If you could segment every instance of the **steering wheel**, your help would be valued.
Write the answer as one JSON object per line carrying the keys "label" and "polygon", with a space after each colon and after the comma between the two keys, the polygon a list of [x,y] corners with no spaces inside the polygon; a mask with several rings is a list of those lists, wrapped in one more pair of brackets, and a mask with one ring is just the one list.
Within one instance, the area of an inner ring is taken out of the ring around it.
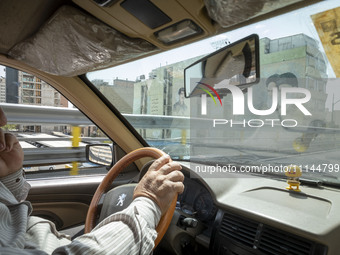
{"label": "steering wheel", "polygon": [[[95,225],[95,221],[98,213],[98,204],[103,194],[107,192],[111,185],[114,180],[123,169],[136,160],[145,157],[151,157],[156,159],[166,154],[157,148],[145,147],[133,151],[126,155],[117,162],[110,170],[104,178],[98,187],[93,197],[89,207],[85,223],[85,233],[89,233],[93,229]],[[175,210],[177,199],[177,194],[171,203],[169,210],[161,217],[161,218],[156,230],[158,234],[155,243],[155,248],[159,243],[169,226]]]}

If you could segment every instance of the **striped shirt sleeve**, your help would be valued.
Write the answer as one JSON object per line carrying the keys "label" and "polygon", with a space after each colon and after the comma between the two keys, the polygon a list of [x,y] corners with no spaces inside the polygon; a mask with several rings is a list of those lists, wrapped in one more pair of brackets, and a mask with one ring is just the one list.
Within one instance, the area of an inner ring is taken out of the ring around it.
{"label": "striped shirt sleeve", "polygon": [[75,239],[71,242],[68,237],[58,232],[52,222],[36,217],[28,217],[31,210],[30,203],[22,200],[27,196],[28,189],[21,170],[4,178],[0,178],[0,209],[1,213],[0,222],[0,255],[15,254],[21,255],[36,254],[71,255],[102,254],[150,254],[154,246],[154,241],[157,236],[155,229],[159,222],[161,215],[160,209],[156,203],[145,197],[138,197],[123,211],[110,215],[100,223],[89,233],[81,236]]}
{"label": "striped shirt sleeve", "polygon": [[154,246],[154,240],[156,239],[157,235],[155,228],[160,220],[161,212],[158,206],[150,199],[143,197],[139,197],[132,202],[129,207],[122,211],[112,215],[103,220],[100,224],[89,233],[81,236],[74,240],[68,245],[61,247],[54,251],[53,255],[74,254],[120,254],[124,255],[131,254],[150,254]]}

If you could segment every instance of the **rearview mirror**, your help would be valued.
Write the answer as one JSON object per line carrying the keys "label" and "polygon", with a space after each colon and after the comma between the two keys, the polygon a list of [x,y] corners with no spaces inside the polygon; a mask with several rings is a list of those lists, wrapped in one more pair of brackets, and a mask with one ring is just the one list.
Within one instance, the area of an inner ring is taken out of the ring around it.
{"label": "rearview mirror", "polygon": [[101,165],[107,166],[111,166],[114,162],[112,148],[109,144],[93,144],[89,145],[86,145],[86,157],[89,162]]}
{"label": "rearview mirror", "polygon": [[260,76],[259,59],[259,40],[258,35],[255,34],[240,40],[221,49],[195,62],[184,70],[185,90],[185,96],[188,97],[198,96],[206,92],[201,86],[207,84],[217,92],[221,96],[227,95],[230,91],[224,88],[219,88],[219,83],[223,82],[223,84],[234,85],[239,87],[242,89],[250,86],[258,82]]}

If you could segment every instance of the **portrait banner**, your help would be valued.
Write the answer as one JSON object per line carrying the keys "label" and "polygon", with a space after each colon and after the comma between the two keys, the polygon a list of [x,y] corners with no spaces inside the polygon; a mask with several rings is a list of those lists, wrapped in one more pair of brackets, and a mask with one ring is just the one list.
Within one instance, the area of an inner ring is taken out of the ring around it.
{"label": "portrait banner", "polygon": [[340,78],[340,7],[333,9],[313,15],[311,17],[318,33],[326,54],[335,73],[336,77]]}

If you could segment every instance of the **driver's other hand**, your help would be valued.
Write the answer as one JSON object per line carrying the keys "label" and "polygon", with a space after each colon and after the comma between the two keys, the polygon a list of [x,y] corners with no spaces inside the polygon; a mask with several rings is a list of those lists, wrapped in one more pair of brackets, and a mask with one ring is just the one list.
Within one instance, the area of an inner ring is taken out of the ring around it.
{"label": "driver's other hand", "polygon": [[7,123],[7,118],[2,108],[0,106],[0,127],[5,126]]}
{"label": "driver's other hand", "polygon": [[[24,156],[23,151],[18,140],[13,134],[4,132],[0,127],[0,178],[4,177],[17,171],[22,167]],[[0,106],[0,126],[3,126],[7,124],[7,119],[5,113]]]}
{"label": "driver's other hand", "polygon": [[161,209],[162,215],[168,210],[173,199],[176,194],[181,194],[184,190],[184,176],[180,170],[182,169],[181,165],[176,162],[170,162],[170,158],[169,155],[165,155],[154,161],[147,172],[141,180],[135,189],[134,194],[134,198],[141,196],[147,197],[153,200]]}
{"label": "driver's other hand", "polygon": [[24,154],[19,142],[16,137],[12,134],[10,133],[5,133],[0,127],[0,177],[4,177],[17,171],[22,167],[24,156]]}

